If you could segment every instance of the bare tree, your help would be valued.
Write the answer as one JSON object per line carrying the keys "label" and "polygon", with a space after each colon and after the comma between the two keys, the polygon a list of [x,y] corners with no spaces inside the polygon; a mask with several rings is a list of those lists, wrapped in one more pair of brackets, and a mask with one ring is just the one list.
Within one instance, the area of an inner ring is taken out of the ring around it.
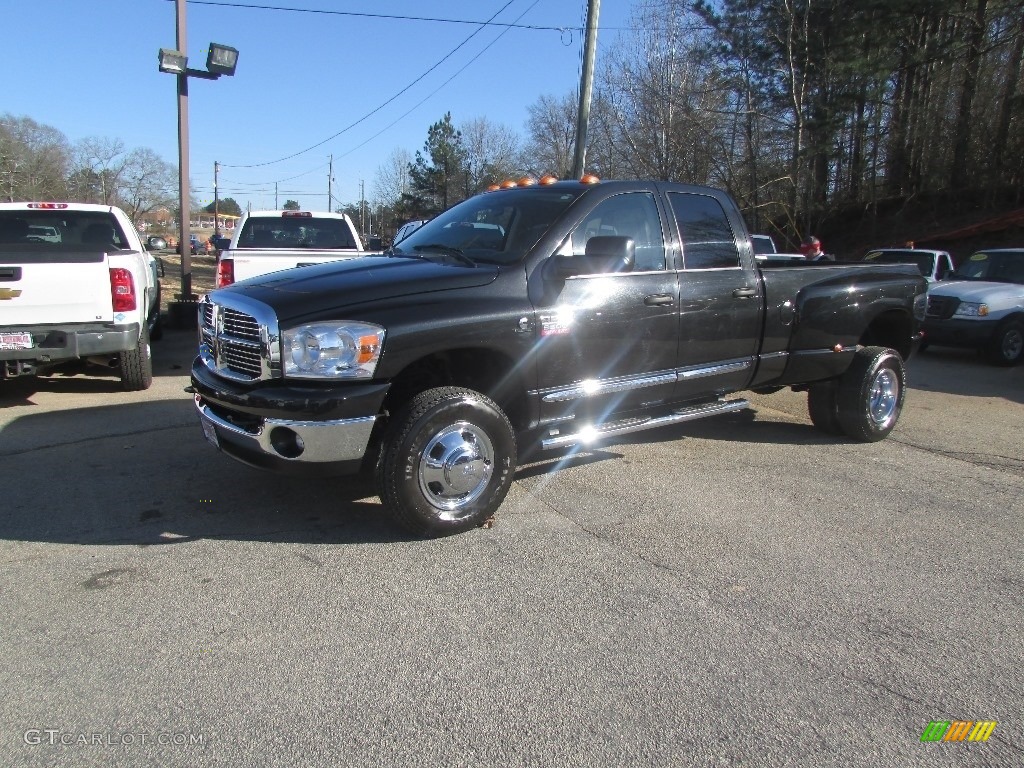
{"label": "bare tree", "polygon": [[76,144],[74,150],[73,192],[80,201],[114,205],[120,183],[120,178],[127,161],[127,153],[122,140],[99,137],[87,137]]}
{"label": "bare tree", "polygon": [[490,184],[518,175],[520,170],[519,164],[521,155],[518,136],[511,128],[493,123],[485,117],[479,117],[462,124],[460,130],[467,155],[467,196],[483,190]]}
{"label": "bare tree", "polygon": [[412,152],[401,148],[396,148],[378,168],[374,182],[374,198],[387,206],[396,206],[400,204],[404,195],[408,194],[410,189],[409,167],[413,160]]}
{"label": "bare tree", "polygon": [[529,116],[527,127],[529,134],[527,153],[530,159],[526,169],[534,175],[552,173],[560,178],[567,178],[572,170],[575,143],[577,100],[575,94],[565,94],[560,97],[544,94],[528,108]]}
{"label": "bare tree", "polygon": [[117,199],[133,221],[138,224],[142,215],[160,207],[171,208],[176,203],[178,176],[177,167],[161,159],[152,149],[138,148],[128,153],[123,164],[116,193]]}
{"label": "bare tree", "polygon": [[636,6],[632,26],[636,31],[633,36],[621,39],[604,60],[601,95],[605,113],[600,124],[606,140],[633,177],[722,185],[726,176],[724,161],[729,157],[722,139],[727,134],[728,94],[720,71],[708,55],[709,47],[701,28],[687,22],[686,5],[680,0],[672,0],[664,4]]}
{"label": "bare tree", "polygon": [[67,196],[66,180],[70,155],[67,139],[60,131],[49,126],[42,125],[27,117],[17,117],[6,113],[0,120],[0,186],[3,197],[12,202],[18,200],[47,200],[62,199]]}

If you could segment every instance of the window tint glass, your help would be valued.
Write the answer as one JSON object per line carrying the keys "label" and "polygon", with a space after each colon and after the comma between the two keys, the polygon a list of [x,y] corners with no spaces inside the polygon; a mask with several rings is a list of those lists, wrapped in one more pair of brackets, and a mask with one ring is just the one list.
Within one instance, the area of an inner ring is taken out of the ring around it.
{"label": "window tint glass", "polygon": [[255,217],[247,219],[239,238],[237,247],[242,248],[272,249],[315,248],[335,249],[340,248],[355,248],[356,244],[347,223],[343,219],[307,217],[296,216],[294,217]]}
{"label": "window tint glass", "polygon": [[724,210],[717,200],[710,196],[686,193],[670,193],[669,198],[678,223],[684,254],[685,269],[734,268],[739,266],[739,255],[734,234]]}
{"label": "window tint glass", "polygon": [[572,252],[575,256],[585,253],[586,243],[592,236],[626,236],[633,239],[635,246],[635,257],[634,272],[656,271],[665,269],[665,248],[657,205],[651,193],[629,193],[616,196],[602,202],[589,214],[570,236]]}

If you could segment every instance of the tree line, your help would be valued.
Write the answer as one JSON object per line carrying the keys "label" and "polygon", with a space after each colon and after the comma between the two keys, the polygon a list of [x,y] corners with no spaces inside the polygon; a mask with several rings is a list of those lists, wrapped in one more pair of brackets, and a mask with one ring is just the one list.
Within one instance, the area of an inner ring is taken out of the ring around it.
{"label": "tree line", "polygon": [[[1024,95],[1020,83],[1024,52],[1024,0],[679,0],[636,0],[629,31],[614,39],[602,32],[587,145],[587,170],[603,178],[647,178],[713,185],[731,192],[754,230],[769,232],[792,244],[810,231],[871,221],[912,206],[930,206],[936,218],[970,208],[1020,205],[1024,184]],[[398,147],[377,170],[370,209],[377,227],[386,236],[406,220],[427,218],[503,179],[549,174],[567,178],[575,152],[577,94],[541,94],[529,108],[522,131],[476,116],[456,122],[448,112],[429,127],[423,147],[414,153]],[[147,149],[128,150],[119,140],[90,138],[71,145],[59,131],[24,117],[0,116],[0,195],[8,199],[69,199],[122,205],[134,218],[157,207],[177,208],[177,169]]]}
{"label": "tree line", "polygon": [[72,144],[58,129],[41,124],[28,117],[5,114],[0,119],[0,193],[7,201],[32,200],[62,200],[120,206],[136,223],[145,214],[157,208],[177,209],[178,189],[178,167],[165,161],[150,148],[128,149],[120,139],[89,137]]}
{"label": "tree line", "polygon": [[[751,226],[793,240],[827,224],[878,217],[921,200],[946,213],[972,207],[1020,204],[1024,185],[1024,97],[1020,83],[1024,45],[1024,0],[720,0],[644,0],[633,5],[632,33],[601,48],[588,136],[586,169],[604,178],[649,178],[711,185],[727,189],[741,205]],[[500,179],[551,173],[565,179],[572,168],[576,130],[576,94],[541,95],[529,110],[525,137],[480,117],[456,126],[449,113],[429,128],[424,148],[413,155],[398,149],[378,171],[376,194],[395,220],[428,217]]]}

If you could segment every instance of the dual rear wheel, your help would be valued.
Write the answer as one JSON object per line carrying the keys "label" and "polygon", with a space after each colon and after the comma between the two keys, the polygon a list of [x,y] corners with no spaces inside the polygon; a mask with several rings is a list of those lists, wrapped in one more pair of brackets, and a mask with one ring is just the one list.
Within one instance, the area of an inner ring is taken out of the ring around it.
{"label": "dual rear wheel", "polygon": [[808,408],[812,423],[819,429],[828,434],[838,435],[843,434],[861,442],[874,442],[885,438],[894,428],[899,418],[905,398],[905,369],[902,358],[895,350],[879,347],[864,347],[857,351],[847,371],[838,379],[815,383],[808,390]]}

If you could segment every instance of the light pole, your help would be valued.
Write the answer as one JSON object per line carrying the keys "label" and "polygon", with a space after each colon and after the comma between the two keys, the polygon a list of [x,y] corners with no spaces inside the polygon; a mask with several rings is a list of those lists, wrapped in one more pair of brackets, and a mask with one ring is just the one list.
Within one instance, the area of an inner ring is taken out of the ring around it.
{"label": "light pole", "polygon": [[219,163],[215,160],[214,169],[214,211],[215,219],[214,236],[220,238],[219,219],[219,202],[218,187]]}
{"label": "light pole", "polygon": [[214,80],[223,75],[234,76],[239,52],[232,47],[213,43],[209,46],[206,70],[188,69],[186,25],[186,0],[176,0],[176,50],[159,49],[159,71],[177,75],[179,178],[179,246],[181,253],[181,291],[176,302],[171,303],[172,324],[184,327],[194,326],[197,321],[195,310],[192,283],[190,240],[189,160],[188,77]]}

